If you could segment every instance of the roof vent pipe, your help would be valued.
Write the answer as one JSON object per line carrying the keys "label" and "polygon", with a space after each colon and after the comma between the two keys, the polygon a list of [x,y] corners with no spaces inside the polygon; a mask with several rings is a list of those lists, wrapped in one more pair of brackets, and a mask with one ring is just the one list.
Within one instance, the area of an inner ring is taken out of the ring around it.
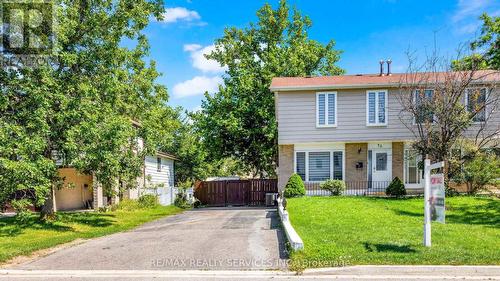
{"label": "roof vent pipe", "polygon": [[393,60],[389,59],[387,61],[387,76],[390,76],[392,74],[390,68],[390,66],[392,61]]}
{"label": "roof vent pipe", "polygon": [[380,65],[380,71],[379,76],[384,76],[384,60],[381,60],[379,61]]}

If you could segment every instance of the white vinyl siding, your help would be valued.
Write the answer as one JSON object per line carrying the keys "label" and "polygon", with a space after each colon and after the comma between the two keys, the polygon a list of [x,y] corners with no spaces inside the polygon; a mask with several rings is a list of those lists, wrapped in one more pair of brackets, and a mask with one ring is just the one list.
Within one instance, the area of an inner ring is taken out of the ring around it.
{"label": "white vinyl siding", "polygon": [[[405,126],[414,123],[414,116],[407,112],[403,112],[399,97],[400,91],[394,88],[387,91],[387,126],[367,126],[367,106],[366,89],[344,89],[336,91],[336,104],[337,112],[336,119],[337,127],[317,127],[317,91],[312,90],[308,91],[282,92],[276,93],[276,115],[278,127],[278,145],[292,144],[329,143],[383,141],[406,141],[415,139],[414,133]],[[497,129],[500,122],[500,110],[487,109],[487,122],[485,134],[493,134]],[[479,124],[474,124],[464,133],[468,137],[475,137],[477,130],[481,128]],[[487,94],[492,95],[498,95],[500,91],[496,90]]]}
{"label": "white vinyl siding", "polygon": [[367,126],[387,126],[388,112],[387,107],[388,105],[387,90],[368,90],[366,94],[367,122]]}
{"label": "white vinyl siding", "polygon": [[295,164],[294,162],[295,171],[305,182],[320,182],[329,179],[337,179],[342,180],[344,177],[344,152],[337,150],[332,150],[328,151],[299,151],[295,152]]}
{"label": "white vinyl siding", "polygon": [[318,92],[316,95],[316,120],[317,118],[316,125],[318,127],[335,127],[337,123],[336,124],[337,116],[337,99],[336,92]]}
{"label": "white vinyl siding", "polygon": [[472,119],[472,121],[477,122],[482,122],[486,121],[486,105],[485,105],[487,98],[487,91],[484,87],[480,89],[468,89],[466,92],[466,108],[469,113],[477,113]]}
{"label": "white vinyl siding", "polygon": [[141,195],[145,193],[150,194],[154,194],[158,195],[160,204],[165,205],[170,205],[173,201],[173,196],[172,189],[174,186],[174,160],[162,157],[152,156],[146,156],[145,163],[145,189],[141,193]]}

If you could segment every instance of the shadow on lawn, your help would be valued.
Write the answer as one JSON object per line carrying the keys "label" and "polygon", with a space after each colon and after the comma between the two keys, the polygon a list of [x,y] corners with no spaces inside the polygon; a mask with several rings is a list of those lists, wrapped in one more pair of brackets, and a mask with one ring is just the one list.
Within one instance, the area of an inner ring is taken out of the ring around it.
{"label": "shadow on lawn", "polygon": [[115,215],[99,213],[60,213],[56,221],[52,222],[46,222],[40,221],[37,215],[33,215],[27,221],[21,222],[14,217],[4,218],[0,219],[0,237],[14,237],[22,234],[27,230],[48,230],[62,232],[74,231],[76,230],[72,227],[65,224],[76,224],[87,225],[93,227],[104,227],[112,225],[115,222],[111,219]]}
{"label": "shadow on lawn", "polygon": [[416,252],[416,250],[407,245],[384,244],[375,244],[367,242],[362,243],[367,251],[368,252],[385,252],[406,253],[412,253]]}
{"label": "shadow on lawn", "polygon": [[[450,223],[467,224],[483,225],[496,228],[500,227],[500,201],[490,198],[474,198],[479,201],[478,204],[464,204],[446,205],[446,222]],[[394,210],[396,214],[404,216],[421,217],[423,218],[423,209],[419,212],[412,212],[405,210],[398,209]]]}

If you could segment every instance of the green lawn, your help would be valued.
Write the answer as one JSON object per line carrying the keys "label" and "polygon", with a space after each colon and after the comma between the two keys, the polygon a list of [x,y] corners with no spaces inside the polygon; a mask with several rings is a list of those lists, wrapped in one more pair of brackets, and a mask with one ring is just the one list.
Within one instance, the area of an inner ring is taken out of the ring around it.
{"label": "green lawn", "polygon": [[307,267],[322,266],[317,263],[332,265],[344,262],[348,264],[448,264],[452,265],[467,264],[500,264],[500,200],[486,197],[451,197],[446,199],[446,224],[432,222],[432,248],[422,247],[423,225],[423,198],[395,199],[360,197],[302,197],[288,200],[287,208],[290,214],[291,223],[303,240],[305,247],[304,251],[292,253],[291,257],[293,261],[304,263]]}
{"label": "green lawn", "polygon": [[183,210],[174,206],[160,206],[154,208],[130,210],[131,211],[120,210],[103,213],[94,212],[78,213],[58,213],[58,221],[51,223],[42,223],[38,221],[35,214],[26,224],[20,225],[12,218],[0,218],[0,262],[4,262],[16,256],[29,254],[37,250],[48,248],[60,244],[69,242],[79,238],[92,238],[131,229],[141,224],[166,216],[178,213]]}

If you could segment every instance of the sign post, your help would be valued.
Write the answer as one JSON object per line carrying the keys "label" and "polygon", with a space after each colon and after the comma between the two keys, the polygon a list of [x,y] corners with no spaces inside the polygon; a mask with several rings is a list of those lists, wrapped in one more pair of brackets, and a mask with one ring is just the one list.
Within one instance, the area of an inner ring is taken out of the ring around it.
{"label": "sign post", "polygon": [[[427,247],[431,247],[431,202],[431,170],[440,168],[444,166],[444,162],[439,162],[431,165],[430,159],[425,159],[424,164],[424,233],[423,244]],[[443,213],[444,211],[444,197],[442,201],[443,203]],[[440,182],[443,184],[443,181]],[[443,218],[444,221],[444,215]]]}

